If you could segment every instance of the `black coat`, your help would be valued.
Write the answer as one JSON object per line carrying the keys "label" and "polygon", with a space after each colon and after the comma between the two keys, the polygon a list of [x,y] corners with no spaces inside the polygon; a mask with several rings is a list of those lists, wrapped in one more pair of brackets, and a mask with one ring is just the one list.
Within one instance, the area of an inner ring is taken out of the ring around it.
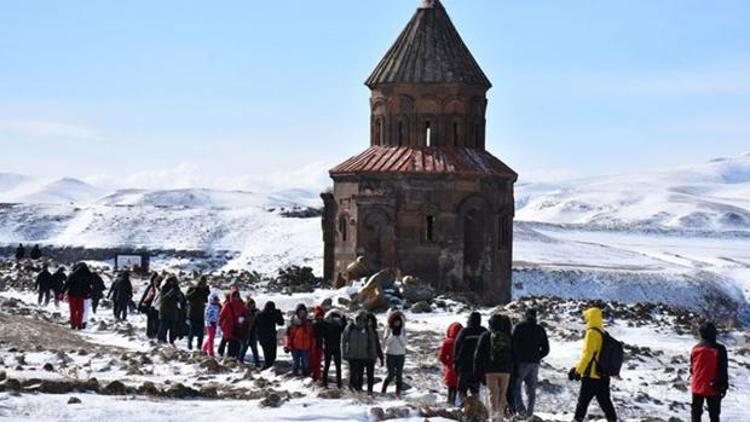
{"label": "black coat", "polygon": [[132,284],[129,277],[122,275],[116,279],[116,281],[112,285],[109,292],[108,297],[112,299],[116,303],[122,305],[127,305],[133,297],[133,291]]}
{"label": "black coat", "polygon": [[179,322],[185,313],[184,309],[186,305],[185,298],[178,285],[173,283],[165,283],[160,292],[160,307],[159,312],[160,318]]}
{"label": "black coat", "polygon": [[274,307],[276,306],[270,302],[267,303],[262,311],[258,313],[255,323],[257,336],[259,342],[268,344],[273,342],[274,344],[277,339],[277,326],[284,326],[284,319],[282,313]]}
{"label": "black coat", "polygon": [[80,265],[74,268],[62,290],[70,296],[85,298],[89,298],[92,290],[92,275],[87,266],[84,265]]}
{"label": "black coat", "polygon": [[35,288],[39,291],[45,292],[53,289],[54,283],[53,275],[45,268],[37,275],[35,283]]}
{"label": "black coat", "polygon": [[326,317],[320,324],[322,339],[322,345],[326,352],[331,353],[341,353],[341,337],[343,332],[347,325],[347,321],[345,317],[341,316],[341,318],[335,319],[331,317]]}
{"label": "black coat", "polygon": [[102,298],[106,289],[103,279],[98,274],[94,273],[92,275],[92,291],[91,296],[93,299]]}
{"label": "black coat", "polygon": [[67,277],[64,271],[57,270],[52,276],[52,289],[57,293],[62,292],[67,280]]}
{"label": "black coat", "polygon": [[19,246],[16,250],[15,255],[16,260],[20,260],[24,258],[26,253],[25,249],[23,246]]}
{"label": "black coat", "polygon": [[30,258],[33,260],[37,260],[41,259],[42,255],[42,253],[39,247],[38,246],[34,246],[31,251],[30,254]]}
{"label": "black coat", "polygon": [[516,362],[523,363],[538,363],[550,353],[549,344],[547,335],[545,329],[533,319],[528,319],[520,323],[514,328],[512,338],[514,351],[514,355]]}
{"label": "black coat", "polygon": [[456,372],[465,375],[474,373],[474,358],[475,352],[480,336],[487,331],[482,325],[466,326],[461,330],[456,338],[454,349],[454,365]]}
{"label": "black coat", "polygon": [[205,309],[210,293],[210,288],[205,284],[198,284],[189,287],[186,293],[186,298],[188,306],[187,314],[189,319],[194,320],[200,320],[204,318]]}
{"label": "black coat", "polygon": [[[512,373],[513,369],[512,336],[508,333],[497,332],[491,331],[487,331],[480,336],[477,346],[474,359],[474,373],[480,380],[484,380],[484,375],[488,373]],[[491,343],[493,335],[498,336],[505,336],[511,351],[508,355],[507,359],[498,361],[491,358]]]}

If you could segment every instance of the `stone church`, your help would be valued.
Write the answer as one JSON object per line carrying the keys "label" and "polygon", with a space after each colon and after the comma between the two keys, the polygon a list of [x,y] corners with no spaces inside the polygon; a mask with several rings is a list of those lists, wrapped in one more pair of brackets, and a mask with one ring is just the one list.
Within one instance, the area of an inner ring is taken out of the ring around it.
{"label": "stone church", "polygon": [[397,274],[415,276],[442,291],[471,292],[484,303],[505,303],[511,300],[511,290],[515,172],[485,149],[487,94],[492,85],[465,44],[439,0],[424,0],[406,27],[367,80],[366,85],[371,91],[370,108],[371,114],[370,147],[329,170],[334,183],[332,191],[323,194],[324,276],[329,280],[341,279],[349,265],[362,255],[373,271],[391,267]]}

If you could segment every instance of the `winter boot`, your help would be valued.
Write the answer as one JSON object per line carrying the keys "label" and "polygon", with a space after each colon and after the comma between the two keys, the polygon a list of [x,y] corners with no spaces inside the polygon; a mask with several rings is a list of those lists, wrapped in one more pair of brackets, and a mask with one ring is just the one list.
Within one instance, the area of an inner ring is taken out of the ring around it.
{"label": "winter boot", "polygon": [[384,379],[381,391],[381,393],[385,395],[386,394],[389,383],[386,379],[385,381]]}

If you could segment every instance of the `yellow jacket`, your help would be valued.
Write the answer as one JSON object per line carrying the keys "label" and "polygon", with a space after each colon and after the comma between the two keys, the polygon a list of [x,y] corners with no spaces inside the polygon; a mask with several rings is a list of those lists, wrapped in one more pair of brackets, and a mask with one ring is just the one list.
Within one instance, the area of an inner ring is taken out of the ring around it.
{"label": "yellow jacket", "polygon": [[[583,377],[598,379],[600,378],[596,370],[596,365],[593,361],[598,358],[602,347],[603,337],[600,333],[592,329],[595,328],[604,331],[603,318],[602,311],[598,308],[592,307],[583,312],[584,317],[586,321],[586,332],[583,344],[583,354],[576,367],[576,372]],[[587,368],[590,371],[587,373]]]}

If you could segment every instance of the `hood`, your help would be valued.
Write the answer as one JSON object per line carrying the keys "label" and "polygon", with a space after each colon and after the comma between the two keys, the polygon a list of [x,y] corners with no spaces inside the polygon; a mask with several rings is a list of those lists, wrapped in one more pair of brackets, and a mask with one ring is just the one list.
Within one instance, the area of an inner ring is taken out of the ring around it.
{"label": "hood", "polygon": [[363,311],[359,311],[361,312],[358,312],[355,318],[355,323],[359,328],[363,328],[367,324],[368,316],[367,312]]}
{"label": "hood", "polygon": [[472,312],[469,317],[467,323],[467,327],[476,328],[480,327],[481,325],[481,315],[477,312]]}
{"label": "hood", "polygon": [[343,325],[346,322],[344,314],[339,310],[337,309],[330,309],[325,315],[325,319],[330,322],[336,322]]}
{"label": "hood", "polygon": [[586,328],[603,328],[603,314],[601,309],[594,307],[584,310],[583,315],[586,322]]}
{"label": "hood", "polygon": [[405,323],[405,318],[404,314],[400,311],[393,311],[389,316],[387,321],[389,326],[389,327],[393,327],[394,324],[397,319],[401,320],[402,327]]}
{"label": "hood", "polygon": [[717,328],[712,322],[708,322],[701,325],[699,329],[699,333],[701,338],[706,341],[710,343],[716,343],[717,339]]}
{"label": "hood", "polygon": [[318,317],[322,318],[325,316],[325,312],[322,306],[319,305],[314,308],[314,313],[313,313],[315,318],[319,318]]}
{"label": "hood", "polygon": [[510,319],[505,315],[499,314],[495,314],[490,317],[488,324],[490,328],[493,332],[501,332],[505,333],[510,334],[511,329],[510,325]]}
{"label": "hood", "polygon": [[270,302],[266,302],[264,306],[264,311],[268,312],[272,312],[276,310],[276,307],[274,302],[272,301],[268,301]]}
{"label": "hood", "polygon": [[450,325],[449,326],[447,330],[446,337],[450,339],[455,339],[463,327],[460,323],[456,322],[455,322]]}

